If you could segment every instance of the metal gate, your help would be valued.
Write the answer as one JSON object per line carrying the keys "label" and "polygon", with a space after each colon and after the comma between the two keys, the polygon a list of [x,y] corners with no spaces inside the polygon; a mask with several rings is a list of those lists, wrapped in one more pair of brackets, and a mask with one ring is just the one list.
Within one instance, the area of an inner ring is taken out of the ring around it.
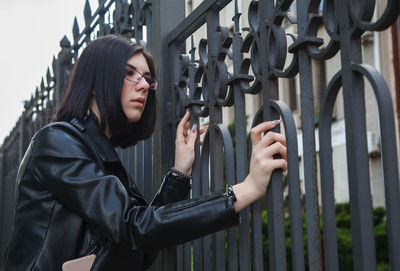
{"label": "metal gate", "polygon": [[[208,118],[209,126],[202,147],[196,142],[196,158],[193,170],[193,197],[209,193],[227,183],[233,184],[244,179],[248,171],[248,156],[251,152],[247,139],[245,98],[252,95],[262,95],[262,104],[251,121],[253,126],[264,120],[282,119],[288,147],[288,172],[289,212],[284,211],[284,199],[283,172],[274,171],[265,202],[261,201],[242,211],[240,225],[175,248],[165,249],[152,269],[159,270],[287,270],[286,240],[284,220],[285,216],[290,217],[291,259],[293,270],[305,270],[307,265],[309,270],[339,270],[331,137],[333,108],[340,89],[343,93],[349,190],[350,200],[354,270],[377,270],[373,223],[365,111],[364,85],[367,80],[372,88],[378,105],[381,152],[385,191],[388,244],[391,270],[400,270],[400,194],[394,111],[387,85],[381,74],[372,67],[362,62],[361,38],[366,31],[382,31],[395,22],[399,14],[399,0],[387,0],[384,12],[374,20],[375,0],[352,1],[342,0],[261,0],[248,2],[249,27],[240,30],[238,1],[224,0],[205,0],[185,18],[185,0],[99,0],[99,6],[93,13],[87,1],[84,11],[85,25],[82,30],[75,19],[72,44],[66,37],[60,42],[61,50],[36,92],[25,105],[25,109],[16,125],[4,142],[0,151],[1,234],[0,251],[2,256],[11,231],[17,166],[33,134],[47,122],[61,98],[74,61],[86,43],[96,37],[112,33],[119,33],[138,40],[144,40],[157,61],[160,89],[157,93],[160,116],[154,137],[120,153],[124,164],[137,181],[146,198],[150,199],[160,183],[162,176],[173,163],[175,126],[187,107],[191,112],[191,123],[198,123],[203,118]],[[289,106],[279,100],[280,78],[291,78],[299,74],[302,142],[301,146],[304,159],[305,203],[307,227],[303,233],[298,142],[295,121]],[[341,66],[324,90],[319,112],[319,164],[316,155],[315,116],[311,61],[328,59],[340,53]],[[264,266],[261,213],[266,207],[268,215],[268,266]],[[234,124],[235,143],[224,122],[222,110],[228,107],[234,107]],[[220,24],[220,13],[226,9],[234,7],[232,28]],[[318,200],[317,164],[320,170],[322,210]],[[192,36],[205,25],[206,32],[202,39],[195,42]],[[326,35],[324,40],[317,35],[320,27],[326,28]],[[285,32],[292,25],[296,34]],[[308,259],[305,259],[305,246],[308,250]]]}

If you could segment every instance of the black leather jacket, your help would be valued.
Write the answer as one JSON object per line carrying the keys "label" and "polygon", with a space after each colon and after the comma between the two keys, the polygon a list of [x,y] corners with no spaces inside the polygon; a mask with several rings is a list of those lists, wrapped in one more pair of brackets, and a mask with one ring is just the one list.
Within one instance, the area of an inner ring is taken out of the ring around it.
{"label": "black leather jacket", "polygon": [[60,270],[63,262],[93,253],[97,255],[95,262],[91,270],[144,270],[152,264],[156,257],[159,249],[182,243],[237,224],[239,220],[233,206],[233,198],[222,191],[195,199],[185,200],[189,195],[190,185],[167,174],[161,187],[149,206],[124,169],[115,150],[94,119],[90,116],[83,124],[77,121],[52,123],[40,130],[33,138],[21,163],[17,178],[17,197],[14,227],[2,270]]}

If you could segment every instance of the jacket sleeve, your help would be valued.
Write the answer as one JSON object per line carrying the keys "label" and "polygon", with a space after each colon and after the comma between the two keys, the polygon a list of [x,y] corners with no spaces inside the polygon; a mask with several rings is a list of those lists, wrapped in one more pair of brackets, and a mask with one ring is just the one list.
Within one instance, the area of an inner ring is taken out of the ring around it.
{"label": "jacket sleeve", "polygon": [[190,181],[181,179],[178,177],[176,177],[169,173],[167,173],[164,178],[164,179],[160,188],[154,197],[150,205],[155,206],[160,206],[188,199],[190,190],[191,188]]}
{"label": "jacket sleeve", "polygon": [[139,206],[135,198],[129,197],[124,187],[116,176],[106,174],[92,157],[91,153],[78,134],[74,134],[58,127],[47,127],[35,136],[33,146],[32,155],[27,167],[32,173],[36,180],[52,193],[56,199],[76,212],[88,223],[93,225],[107,237],[118,243],[126,243],[130,248],[145,251],[151,251],[183,243],[226,228],[238,224],[239,218],[234,209],[232,197],[222,191],[199,198],[182,201],[161,206]]}

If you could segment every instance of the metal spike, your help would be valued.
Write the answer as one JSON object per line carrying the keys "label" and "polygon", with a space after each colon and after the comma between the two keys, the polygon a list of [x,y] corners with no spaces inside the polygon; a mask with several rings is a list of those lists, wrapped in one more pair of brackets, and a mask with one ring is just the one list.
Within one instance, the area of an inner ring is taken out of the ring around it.
{"label": "metal spike", "polygon": [[71,44],[69,40],[65,34],[64,36],[60,42],[60,46],[63,48],[68,48],[72,45]]}
{"label": "metal spike", "polygon": [[50,68],[48,67],[46,75],[47,85],[50,85],[51,81],[51,79]]}
{"label": "metal spike", "polygon": [[239,21],[241,14],[242,13],[239,13],[238,5],[238,1],[236,0],[235,1],[235,14],[233,18],[232,17],[232,21],[234,21],[235,28],[235,32],[239,32],[240,30]]}
{"label": "metal spike", "polygon": [[240,13],[238,11],[238,4],[237,0],[235,0],[235,14],[236,14]]}
{"label": "metal spike", "polygon": [[73,34],[74,42],[75,44],[79,41],[78,40],[80,33],[78,22],[76,16],[75,16],[74,20],[73,29]]}
{"label": "metal spike", "polygon": [[44,82],[44,81],[43,77],[42,76],[40,87],[42,91],[45,87]]}
{"label": "metal spike", "polygon": [[88,0],[86,0],[85,6],[84,9],[84,16],[86,25],[89,25],[91,20],[91,9],[90,4]]}
{"label": "metal spike", "polygon": [[57,60],[55,56],[56,55],[53,55],[52,68],[54,76],[56,74]]}
{"label": "metal spike", "polygon": [[195,49],[194,38],[192,34],[191,36],[191,48],[190,52],[191,56],[191,61],[194,61],[195,59],[195,51],[196,47]]}

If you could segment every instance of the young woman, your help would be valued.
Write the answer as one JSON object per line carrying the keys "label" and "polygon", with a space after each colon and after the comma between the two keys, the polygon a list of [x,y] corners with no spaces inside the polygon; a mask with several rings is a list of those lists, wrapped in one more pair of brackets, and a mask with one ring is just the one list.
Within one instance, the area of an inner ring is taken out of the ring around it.
{"label": "young woman", "polygon": [[[183,243],[239,223],[238,211],[265,195],[272,171],[277,168],[286,169],[286,145],[283,135],[270,132],[261,136],[266,131],[276,126],[279,122],[265,122],[253,128],[251,133],[253,148],[249,174],[245,180],[225,191],[217,192],[200,198],[187,200],[190,188],[190,175],[194,157],[194,143],[198,132],[195,126],[188,132],[190,127],[188,111],[177,127],[175,165],[166,175],[160,189],[150,204],[146,202],[124,169],[114,147],[125,147],[135,145],[138,141],[149,137],[154,129],[156,113],[155,91],[157,87],[153,58],[144,48],[122,37],[111,35],[94,40],[87,45],[76,64],[67,94],[56,114],[53,122],[40,130],[33,138],[22,161],[17,177],[18,190],[13,234],[5,257],[4,270],[60,270],[64,262],[94,253],[96,257],[91,270],[144,270],[151,265],[160,249]],[[273,159],[274,154],[280,154],[283,159]]]}

